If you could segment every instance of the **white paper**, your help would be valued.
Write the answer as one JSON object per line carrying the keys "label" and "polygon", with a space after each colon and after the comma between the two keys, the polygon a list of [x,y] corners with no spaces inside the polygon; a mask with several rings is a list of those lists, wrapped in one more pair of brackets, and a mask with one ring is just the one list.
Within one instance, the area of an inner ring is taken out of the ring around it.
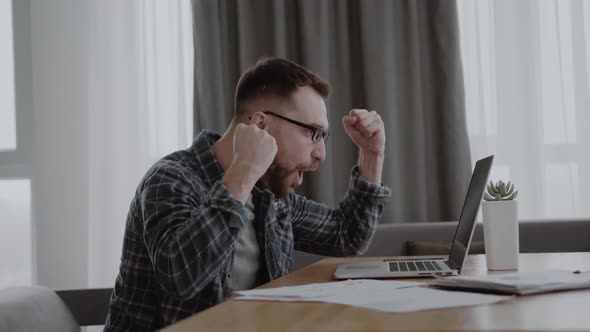
{"label": "white paper", "polygon": [[274,288],[249,290],[235,292],[239,295],[257,297],[314,298],[334,297],[348,292],[352,289],[358,292],[371,292],[380,291],[384,289],[394,289],[424,285],[426,284],[422,282],[396,281],[366,280],[360,279],[355,280],[349,280],[334,282],[308,284],[304,285]]}
{"label": "white paper", "polygon": [[422,287],[424,283],[400,281],[358,280],[346,280],[346,281],[288,287],[243,291],[238,292],[241,296],[234,299],[241,300],[255,300],[301,302],[321,302],[336,303],[389,312],[399,313],[433,309],[489,304],[509,299],[512,296],[503,296],[440,290]]}
{"label": "white paper", "polygon": [[491,304],[510,299],[513,296],[504,296],[443,290],[421,287],[413,287],[408,288],[386,291],[370,296],[360,296],[354,299],[350,298],[346,302],[342,301],[339,303],[348,305],[394,313],[399,313],[467,306],[484,305]]}

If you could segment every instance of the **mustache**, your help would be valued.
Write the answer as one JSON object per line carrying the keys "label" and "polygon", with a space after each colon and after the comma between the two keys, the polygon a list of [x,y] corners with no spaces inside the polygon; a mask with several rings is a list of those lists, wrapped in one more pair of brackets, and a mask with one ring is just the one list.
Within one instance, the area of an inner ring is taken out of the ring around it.
{"label": "mustache", "polygon": [[311,163],[307,164],[300,164],[296,166],[292,169],[288,169],[282,166],[279,162],[275,160],[271,164],[268,169],[268,171],[272,172],[276,172],[278,171],[285,174],[293,172],[298,170],[305,171],[316,171],[318,170],[320,166],[320,162],[319,161],[315,161]]}
{"label": "mustache", "polygon": [[320,166],[320,162],[318,161],[312,163],[307,165],[303,165],[297,168],[304,171],[316,171],[318,170]]}

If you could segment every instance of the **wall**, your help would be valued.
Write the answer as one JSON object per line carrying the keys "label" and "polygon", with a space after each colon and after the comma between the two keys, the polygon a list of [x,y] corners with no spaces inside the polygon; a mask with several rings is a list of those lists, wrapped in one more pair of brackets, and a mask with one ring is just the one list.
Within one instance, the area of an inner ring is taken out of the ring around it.
{"label": "wall", "polygon": [[87,243],[88,195],[79,195],[88,191],[87,121],[88,115],[88,78],[86,65],[88,6],[86,1],[70,0],[30,0],[32,66],[33,118],[32,197],[33,213],[32,217],[35,251],[37,283],[56,289],[83,287],[87,285]]}

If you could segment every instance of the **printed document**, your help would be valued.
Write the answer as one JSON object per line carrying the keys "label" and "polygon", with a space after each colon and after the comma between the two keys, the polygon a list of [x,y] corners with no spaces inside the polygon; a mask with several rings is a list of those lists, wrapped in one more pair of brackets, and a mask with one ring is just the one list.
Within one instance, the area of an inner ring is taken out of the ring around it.
{"label": "printed document", "polygon": [[426,283],[403,281],[375,280],[356,279],[337,282],[320,283],[298,286],[250,290],[237,292],[239,296],[233,299],[240,300],[252,300],[302,302],[323,302],[343,304],[370,309],[397,313],[466,306],[491,304],[512,298],[508,296],[504,296],[442,290],[423,287]]}

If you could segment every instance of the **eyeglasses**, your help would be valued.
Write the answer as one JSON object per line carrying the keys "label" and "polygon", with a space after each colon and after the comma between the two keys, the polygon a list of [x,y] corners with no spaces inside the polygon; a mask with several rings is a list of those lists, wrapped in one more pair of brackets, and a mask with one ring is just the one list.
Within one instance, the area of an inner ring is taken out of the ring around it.
{"label": "eyeglasses", "polygon": [[307,129],[313,132],[311,137],[312,141],[316,143],[323,139],[324,143],[328,138],[330,134],[330,131],[294,120],[290,118],[281,115],[270,111],[266,111],[262,113],[274,116],[291,123]]}

